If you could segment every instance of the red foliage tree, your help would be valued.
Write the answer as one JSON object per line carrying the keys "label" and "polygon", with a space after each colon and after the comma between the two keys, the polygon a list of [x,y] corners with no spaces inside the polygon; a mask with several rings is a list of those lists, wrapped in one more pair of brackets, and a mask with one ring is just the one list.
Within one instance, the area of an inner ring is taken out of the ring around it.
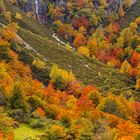
{"label": "red foliage tree", "polygon": [[76,106],[77,106],[76,111],[77,112],[78,112],[82,115],[86,115],[86,113],[92,111],[93,109],[93,105],[92,100],[88,99],[85,95],[81,95],[81,96],[78,100]]}
{"label": "red foliage tree", "polygon": [[129,76],[133,77],[137,77],[136,76],[138,72],[139,71],[135,68],[132,68],[129,72]]}
{"label": "red foliage tree", "polygon": [[87,16],[83,16],[79,18],[78,16],[75,16],[72,21],[73,26],[78,29],[82,26],[86,28],[89,26],[89,22],[87,18],[85,17]]}
{"label": "red foliage tree", "polygon": [[140,125],[140,103],[138,102],[134,102],[133,104],[135,108],[137,115],[137,120]]}
{"label": "red foliage tree", "polygon": [[140,54],[135,51],[134,50],[130,59],[131,64],[135,67],[136,66],[137,66],[140,61]]}
{"label": "red foliage tree", "polygon": [[84,46],[86,43],[86,39],[84,35],[80,33],[78,33],[75,38],[73,44],[76,48],[81,47],[79,46]]}
{"label": "red foliage tree", "polygon": [[86,85],[88,86],[84,87],[83,91],[83,95],[85,95],[89,93],[91,91],[96,91],[97,90],[94,86],[90,85]]}

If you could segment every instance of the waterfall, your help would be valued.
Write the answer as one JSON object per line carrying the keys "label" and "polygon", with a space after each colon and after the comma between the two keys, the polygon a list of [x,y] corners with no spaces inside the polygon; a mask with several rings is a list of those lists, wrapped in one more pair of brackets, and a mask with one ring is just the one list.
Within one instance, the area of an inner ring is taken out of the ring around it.
{"label": "waterfall", "polygon": [[39,4],[38,0],[35,0],[35,12],[38,17],[40,15],[38,14],[39,12]]}
{"label": "waterfall", "polygon": [[35,0],[35,12],[37,20],[42,24],[41,18],[40,17],[41,15],[39,13],[40,8],[40,4],[39,0]]}

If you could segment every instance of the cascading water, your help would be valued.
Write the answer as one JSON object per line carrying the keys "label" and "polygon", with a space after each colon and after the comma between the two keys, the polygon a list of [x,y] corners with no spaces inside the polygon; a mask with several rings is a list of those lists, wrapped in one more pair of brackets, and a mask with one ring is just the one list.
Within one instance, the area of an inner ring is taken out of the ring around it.
{"label": "cascading water", "polygon": [[38,0],[35,0],[35,12],[37,16],[39,16],[38,13],[39,9],[39,5]]}
{"label": "cascading water", "polygon": [[35,0],[35,11],[36,17],[41,24],[41,22],[39,12],[39,0]]}
{"label": "cascading water", "polygon": [[34,0],[35,6],[35,12],[36,16],[40,23],[45,24],[47,21],[47,16],[46,15],[48,8],[49,1],[48,0],[45,2],[40,1],[42,0]]}

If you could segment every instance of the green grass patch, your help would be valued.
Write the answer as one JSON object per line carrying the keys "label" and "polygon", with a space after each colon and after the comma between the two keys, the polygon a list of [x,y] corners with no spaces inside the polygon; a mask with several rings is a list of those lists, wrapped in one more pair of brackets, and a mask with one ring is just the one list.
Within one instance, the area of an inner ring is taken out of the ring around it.
{"label": "green grass patch", "polygon": [[14,131],[14,140],[23,140],[29,138],[36,139],[34,140],[39,140],[38,135],[39,137],[42,133],[42,130],[37,129],[33,129],[29,127],[29,126],[25,124],[21,124],[18,129],[17,127]]}

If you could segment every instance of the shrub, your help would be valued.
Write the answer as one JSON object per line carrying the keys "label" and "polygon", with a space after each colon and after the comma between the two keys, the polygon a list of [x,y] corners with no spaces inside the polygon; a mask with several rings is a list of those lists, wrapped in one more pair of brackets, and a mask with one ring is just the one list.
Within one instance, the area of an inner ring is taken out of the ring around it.
{"label": "shrub", "polygon": [[42,61],[38,59],[36,59],[32,62],[32,66],[33,64],[36,68],[43,69],[45,68],[45,62]]}
{"label": "shrub", "polygon": [[11,58],[10,53],[8,49],[9,48],[7,48],[4,46],[0,46],[0,58],[6,61],[8,61],[12,60],[12,56]]}
{"label": "shrub", "polygon": [[75,121],[74,120],[70,128],[70,133],[73,137],[74,138],[78,140],[89,140],[93,138],[91,137],[95,134],[93,133],[94,131],[94,127],[92,123],[89,119],[85,118],[81,118],[79,119]]}
{"label": "shrub", "polygon": [[95,121],[94,126],[94,133],[93,140],[96,140],[98,138],[102,140],[114,140],[115,131],[116,130],[112,129],[109,128],[107,123],[105,122],[107,121],[99,120],[97,121]]}
{"label": "shrub", "polygon": [[43,102],[39,97],[34,95],[34,96],[29,97],[28,102],[28,104],[29,102],[32,108],[32,110],[36,110],[38,107],[43,106]]}
{"label": "shrub", "polygon": [[27,123],[30,121],[30,117],[31,117],[29,113],[25,112],[21,109],[10,109],[12,110],[8,110],[8,114],[17,121],[20,122],[24,123],[22,122]]}
{"label": "shrub", "polygon": [[91,99],[92,100],[94,105],[96,106],[100,103],[101,97],[100,93],[97,91],[91,91],[91,93],[90,91],[88,95],[89,99]]}
{"label": "shrub", "polygon": [[72,71],[68,72],[63,69],[58,68],[57,64],[56,66],[55,64],[52,68],[51,72],[50,73],[51,82],[54,84],[56,89],[64,90],[66,87],[67,89],[67,87],[71,82],[75,81],[75,78],[72,72],[70,72]]}
{"label": "shrub", "polygon": [[4,92],[2,88],[0,88],[0,106],[7,106],[8,101],[7,100]]}
{"label": "shrub", "polygon": [[71,123],[71,119],[70,115],[68,111],[64,111],[60,113],[57,117],[58,120],[62,122],[62,124],[66,127],[70,127]]}
{"label": "shrub", "polygon": [[126,119],[127,117],[127,111],[124,105],[125,104],[122,104],[120,100],[116,97],[111,96],[107,96],[109,97],[104,98],[101,102],[97,107],[98,109],[104,112],[105,112],[116,115],[116,116],[121,117]]}
{"label": "shrub", "polygon": [[65,88],[65,84],[64,86],[63,81],[61,77],[62,76],[57,76],[55,82],[55,84],[54,85],[57,90],[64,90]]}
{"label": "shrub", "polygon": [[14,126],[15,122],[12,118],[11,119],[5,111],[4,108],[0,107],[0,130],[5,131],[9,129],[13,126]]}
{"label": "shrub", "polygon": [[52,126],[48,132],[47,135],[48,140],[52,140],[65,139],[66,137],[66,133],[63,127],[58,125],[52,125]]}
{"label": "shrub", "polygon": [[60,112],[60,108],[56,105],[48,105],[45,111],[47,116],[50,118],[55,119],[56,117]]}
{"label": "shrub", "polygon": [[10,99],[10,105],[12,109],[21,109],[25,110],[26,108],[25,102],[23,97],[22,96],[21,92],[18,86],[15,86],[13,90],[13,95]]}
{"label": "shrub", "polygon": [[33,128],[44,128],[46,124],[46,122],[40,119],[33,119],[30,123],[29,125]]}

